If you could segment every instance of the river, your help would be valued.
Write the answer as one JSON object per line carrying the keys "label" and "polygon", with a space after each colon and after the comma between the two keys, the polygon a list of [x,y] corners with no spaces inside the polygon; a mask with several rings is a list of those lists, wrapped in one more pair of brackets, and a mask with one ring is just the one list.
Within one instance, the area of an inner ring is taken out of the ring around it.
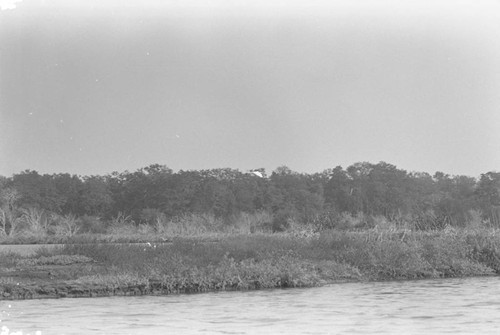
{"label": "river", "polygon": [[484,277],[480,278],[338,284],[317,288],[214,293],[187,295],[93,298],[17,301],[0,301],[0,326],[22,335],[31,334],[259,334],[485,334],[500,334],[500,277]]}

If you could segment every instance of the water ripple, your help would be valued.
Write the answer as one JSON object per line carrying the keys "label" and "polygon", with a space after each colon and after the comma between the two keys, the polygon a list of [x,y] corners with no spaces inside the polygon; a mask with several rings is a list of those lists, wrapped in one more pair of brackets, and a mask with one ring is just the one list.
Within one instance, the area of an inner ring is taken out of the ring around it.
{"label": "water ripple", "polygon": [[162,334],[166,333],[187,334],[414,334],[440,333],[467,334],[475,333],[488,334],[500,334],[500,322],[498,318],[500,310],[500,277],[485,278],[424,280],[420,281],[399,282],[338,284],[319,288],[241,292],[227,292],[159,297],[121,297],[0,302],[0,326],[6,326],[13,331],[22,329],[26,334],[41,330],[43,334]]}

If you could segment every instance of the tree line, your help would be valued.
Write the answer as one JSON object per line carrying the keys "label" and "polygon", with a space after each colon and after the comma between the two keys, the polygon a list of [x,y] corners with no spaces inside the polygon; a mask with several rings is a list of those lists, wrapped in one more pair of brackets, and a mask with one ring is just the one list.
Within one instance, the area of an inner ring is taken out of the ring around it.
{"label": "tree line", "polygon": [[438,171],[433,175],[423,172],[409,172],[384,162],[377,163],[359,162],[344,169],[340,166],[317,173],[309,174],[295,172],[285,166],[278,167],[267,177],[265,169],[258,169],[260,173],[247,173],[228,168],[204,170],[174,171],[164,165],[154,164],[134,171],[116,172],[105,175],[79,176],[65,173],[57,174],[41,174],[30,169],[7,177],[0,177],[0,206],[2,215],[12,214],[18,209],[35,208],[60,215],[93,216],[108,220],[119,215],[127,215],[136,223],[150,223],[158,214],[171,219],[187,213],[208,213],[228,221],[242,213],[253,213],[265,211],[271,214],[277,228],[284,227],[291,218],[302,223],[316,222],[321,225],[334,225],[335,218],[342,213],[358,214],[362,213],[368,217],[383,216],[391,220],[405,217],[424,224],[431,219],[433,225],[464,225],[473,213],[479,213],[482,219],[500,227],[500,172],[487,172],[476,178],[461,175],[453,176]]}

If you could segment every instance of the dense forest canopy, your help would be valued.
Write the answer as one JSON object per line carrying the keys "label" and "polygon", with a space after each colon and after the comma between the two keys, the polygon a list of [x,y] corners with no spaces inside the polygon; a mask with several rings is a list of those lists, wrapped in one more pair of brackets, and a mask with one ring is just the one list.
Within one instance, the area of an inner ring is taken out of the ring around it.
{"label": "dense forest canopy", "polygon": [[285,166],[279,167],[268,176],[263,169],[258,169],[258,173],[247,173],[228,168],[194,171],[173,171],[165,166],[156,164],[145,167],[133,172],[115,172],[102,176],[78,176],[65,173],[49,175],[27,170],[9,177],[0,177],[0,204],[3,216],[14,215],[16,210],[34,208],[59,215],[94,216],[108,220],[119,215],[127,215],[137,223],[148,223],[159,215],[170,218],[189,213],[209,213],[226,221],[242,213],[269,212],[275,220],[286,222],[288,217],[303,223],[322,221],[324,225],[333,216],[345,213],[381,216],[391,219],[407,215],[423,220],[431,216],[435,222],[459,226],[465,224],[471,211],[499,226],[500,202],[500,172],[486,172],[478,179],[466,176],[451,176],[439,171],[432,175],[421,172],[408,172],[385,162],[374,164],[361,161],[344,169],[340,166],[313,174],[297,173]]}

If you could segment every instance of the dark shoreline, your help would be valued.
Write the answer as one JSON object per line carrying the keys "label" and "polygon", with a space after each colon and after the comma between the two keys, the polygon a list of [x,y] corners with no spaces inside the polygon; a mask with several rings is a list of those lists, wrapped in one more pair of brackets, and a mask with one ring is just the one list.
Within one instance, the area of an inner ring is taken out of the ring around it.
{"label": "dark shoreline", "polygon": [[490,275],[477,275],[458,277],[423,278],[411,279],[388,279],[384,280],[342,279],[327,281],[318,285],[294,287],[287,287],[277,286],[273,288],[253,288],[249,289],[229,288],[214,290],[199,290],[196,288],[173,291],[168,288],[162,287],[161,283],[153,281],[148,285],[133,285],[121,287],[111,288],[104,285],[80,285],[61,282],[52,284],[31,284],[26,286],[14,285],[4,285],[0,286],[0,301],[31,300],[50,299],[73,298],[87,298],[110,297],[118,296],[122,297],[137,296],[164,296],[188,294],[200,294],[214,292],[240,292],[260,290],[293,289],[303,289],[350,283],[386,282],[395,281],[417,281],[426,280],[449,279],[471,278],[480,277],[500,277],[496,274]]}

